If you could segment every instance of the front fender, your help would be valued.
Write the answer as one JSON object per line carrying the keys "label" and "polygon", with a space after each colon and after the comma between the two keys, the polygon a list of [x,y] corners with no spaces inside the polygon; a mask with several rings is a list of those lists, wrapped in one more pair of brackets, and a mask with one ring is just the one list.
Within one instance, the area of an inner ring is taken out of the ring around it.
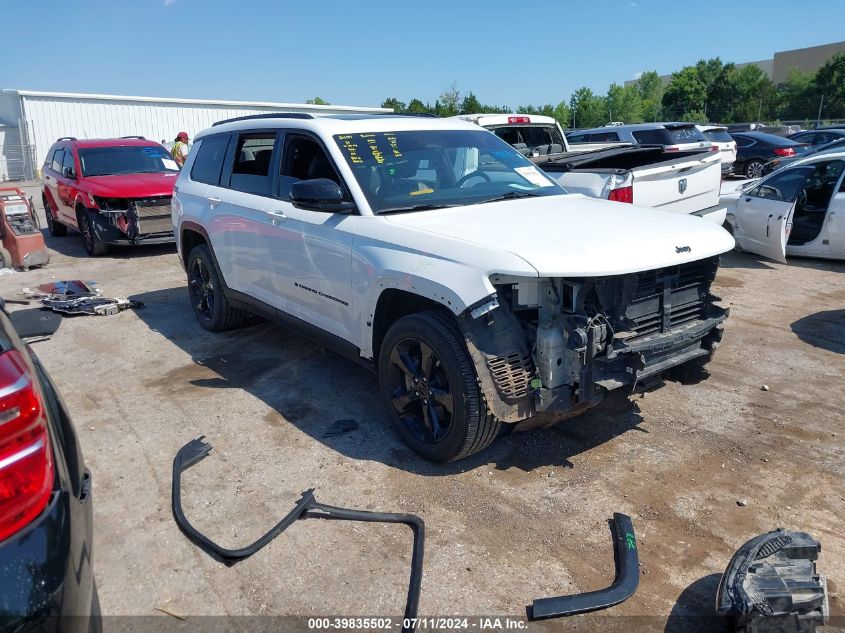
{"label": "front fender", "polygon": [[372,282],[365,288],[359,288],[359,295],[363,297],[359,305],[360,346],[362,357],[373,358],[373,325],[379,299],[385,291],[393,289],[402,290],[441,304],[457,317],[469,307],[494,293],[495,289],[488,278],[471,269],[456,270],[462,266],[452,262],[452,266],[437,262],[438,271],[421,263],[421,269],[415,272],[404,272],[396,270],[388,270],[373,278]]}

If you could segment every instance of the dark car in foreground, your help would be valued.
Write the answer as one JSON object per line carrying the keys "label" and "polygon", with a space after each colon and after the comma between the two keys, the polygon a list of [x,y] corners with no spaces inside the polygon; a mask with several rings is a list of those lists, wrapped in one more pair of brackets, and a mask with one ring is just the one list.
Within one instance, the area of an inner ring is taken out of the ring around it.
{"label": "dark car in foreground", "polygon": [[769,160],[764,166],[764,175],[793,163],[795,161],[808,156],[819,154],[845,151],[845,136],[822,145],[809,148],[805,153],[789,157],[780,157]]}
{"label": "dark car in foreground", "polygon": [[731,137],[737,142],[737,156],[734,166],[734,173],[749,178],[758,178],[763,175],[765,163],[771,159],[780,157],[784,158],[799,155],[807,151],[807,146],[785,138],[771,134],[760,132],[731,132]]}
{"label": "dark car in foreground", "polygon": [[98,630],[100,622],[99,610],[92,570],[92,521],[91,476],[85,466],[75,432],[64,403],[46,372],[28,346],[18,336],[0,300],[0,631],[60,631],[70,633]]}

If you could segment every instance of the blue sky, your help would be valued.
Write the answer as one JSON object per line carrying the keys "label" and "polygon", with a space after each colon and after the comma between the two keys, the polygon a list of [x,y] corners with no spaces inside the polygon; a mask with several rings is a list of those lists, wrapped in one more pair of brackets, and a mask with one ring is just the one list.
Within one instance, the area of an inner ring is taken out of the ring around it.
{"label": "blue sky", "polygon": [[5,24],[23,25],[24,36],[18,40],[3,39],[0,88],[180,97],[300,102],[318,95],[336,104],[377,105],[388,95],[407,101],[414,97],[433,101],[454,81],[461,92],[473,91],[483,103],[509,105],[552,103],[568,99],[572,91],[584,85],[604,94],[611,81],[620,83],[649,68],[665,74],[703,58],[719,56],[724,61],[750,61],[769,58],[777,51],[844,40],[842,0],[763,1],[565,0],[514,1],[432,0],[403,2],[251,0],[181,0],[43,1],[7,0],[2,3]]}

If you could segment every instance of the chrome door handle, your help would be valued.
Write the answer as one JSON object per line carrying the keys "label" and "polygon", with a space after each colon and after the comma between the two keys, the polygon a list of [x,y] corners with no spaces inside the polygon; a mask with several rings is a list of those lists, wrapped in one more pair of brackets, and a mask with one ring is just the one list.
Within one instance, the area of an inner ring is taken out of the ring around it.
{"label": "chrome door handle", "polygon": [[287,217],[283,210],[276,210],[268,213],[271,217],[271,221],[273,225],[279,225],[285,222],[287,219]]}
{"label": "chrome door handle", "polygon": [[207,197],[206,199],[212,208],[213,208],[218,205],[222,202],[221,198],[216,196],[210,196],[212,197]]}

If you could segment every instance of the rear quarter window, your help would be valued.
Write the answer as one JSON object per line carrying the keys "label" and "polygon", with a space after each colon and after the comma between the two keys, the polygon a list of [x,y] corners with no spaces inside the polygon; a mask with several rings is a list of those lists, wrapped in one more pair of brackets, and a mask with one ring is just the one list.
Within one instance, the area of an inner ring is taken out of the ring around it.
{"label": "rear quarter window", "polygon": [[229,141],[229,133],[203,137],[199,142],[199,146],[190,174],[192,180],[207,184],[218,185]]}
{"label": "rear quarter window", "polygon": [[636,141],[641,144],[660,145],[669,145],[676,142],[668,133],[665,129],[655,129],[653,130],[638,130],[633,132],[632,134]]}
{"label": "rear quarter window", "polygon": [[733,138],[730,136],[726,130],[709,130],[702,133],[709,140],[713,142],[720,143],[733,142]]}
{"label": "rear quarter window", "polygon": [[674,127],[667,130],[674,142],[678,144],[702,142],[706,140],[703,134],[694,126],[685,126],[683,127]]}

